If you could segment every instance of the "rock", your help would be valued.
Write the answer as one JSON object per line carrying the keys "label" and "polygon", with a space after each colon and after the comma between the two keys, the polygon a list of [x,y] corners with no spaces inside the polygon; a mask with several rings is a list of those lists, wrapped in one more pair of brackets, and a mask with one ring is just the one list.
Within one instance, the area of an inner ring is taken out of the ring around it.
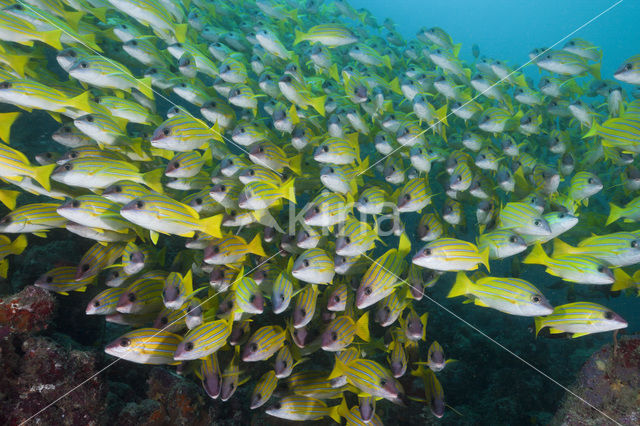
{"label": "rock", "polygon": [[[98,368],[97,355],[93,352],[68,349],[48,338],[37,336],[29,337],[22,341],[20,335],[10,335],[0,340],[0,369],[4,372],[0,381],[0,424],[14,425],[24,422],[37,414],[31,421],[41,424],[94,425],[100,424],[100,417],[106,407],[106,384],[100,375],[95,375]],[[80,388],[74,389],[81,384]]]}
{"label": "rock", "polygon": [[30,333],[39,331],[45,329],[53,316],[56,306],[56,301],[53,295],[45,290],[31,285],[25,287],[22,291],[6,298],[0,299],[0,338],[6,336],[11,333]]}
{"label": "rock", "polygon": [[[623,425],[640,425],[640,357],[640,335],[619,337],[617,348],[614,353],[612,344],[606,345],[594,354],[583,366],[571,391],[578,395],[611,418]],[[595,425],[608,424],[609,422],[602,414],[591,408],[574,396],[567,394],[564,399],[563,404],[554,417],[551,425]]]}

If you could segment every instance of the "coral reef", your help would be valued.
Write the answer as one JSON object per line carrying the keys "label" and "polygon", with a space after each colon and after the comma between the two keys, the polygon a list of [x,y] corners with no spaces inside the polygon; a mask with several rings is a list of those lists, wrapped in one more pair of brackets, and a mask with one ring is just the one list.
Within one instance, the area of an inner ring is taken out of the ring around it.
{"label": "coral reef", "polygon": [[[575,384],[571,387],[571,391],[588,401],[596,408],[623,425],[636,425],[640,423],[640,335],[620,337],[615,351],[613,343],[606,345],[590,357],[579,373]],[[551,424],[556,425],[578,426],[589,425],[601,425],[609,422],[602,414],[597,411],[586,406],[584,402],[571,395],[567,394],[561,407],[556,414]]]}

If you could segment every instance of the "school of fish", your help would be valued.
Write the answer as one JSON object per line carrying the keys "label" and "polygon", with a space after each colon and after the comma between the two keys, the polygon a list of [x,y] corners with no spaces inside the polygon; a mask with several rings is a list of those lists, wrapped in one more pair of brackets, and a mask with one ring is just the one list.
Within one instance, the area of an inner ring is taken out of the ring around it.
{"label": "school of fish", "polygon": [[[539,83],[501,60],[484,58],[474,44],[470,62],[459,59],[460,46],[441,28],[422,28],[413,40],[405,40],[388,18],[381,25],[367,10],[356,10],[344,0],[238,0],[0,0],[0,102],[6,106],[0,116],[0,200],[8,211],[0,221],[0,274],[10,276],[8,259],[25,251],[29,238],[44,237],[57,227],[96,243],[72,266],[56,266],[34,284],[61,295],[84,290],[94,295],[85,312],[130,329],[105,347],[106,354],[136,363],[175,365],[185,375],[200,381],[210,398],[227,401],[239,387],[252,379],[251,410],[264,406],[267,414],[288,420],[345,419],[348,425],[383,424],[375,409],[382,399],[402,406],[420,400],[439,418],[445,413],[444,393],[437,376],[451,361],[428,330],[423,295],[448,271],[456,279],[448,295],[505,314],[532,317],[536,333],[575,337],[625,328],[628,322],[605,306],[583,300],[553,307],[538,288],[557,279],[573,285],[609,286],[610,291],[635,292],[640,284],[640,229],[640,171],[634,164],[640,145],[640,94],[640,54],[629,58],[609,79],[600,76],[601,48],[577,37],[553,49],[533,49],[526,70],[540,73]],[[59,129],[49,136],[51,149],[31,159],[11,145],[11,126],[35,110],[42,110],[59,123]],[[519,278],[521,263],[546,267],[535,283]],[[491,275],[490,263],[510,262],[510,276]],[[256,378],[254,361],[274,366]],[[37,203],[19,202],[24,192],[40,196]]]}

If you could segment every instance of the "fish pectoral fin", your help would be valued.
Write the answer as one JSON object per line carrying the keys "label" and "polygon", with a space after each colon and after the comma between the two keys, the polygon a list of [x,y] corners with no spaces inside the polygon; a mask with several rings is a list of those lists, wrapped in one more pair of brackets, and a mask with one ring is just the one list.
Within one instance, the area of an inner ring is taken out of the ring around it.
{"label": "fish pectoral fin", "polygon": [[549,330],[550,334],[557,334],[566,333],[562,330],[560,330],[556,328],[551,328],[550,326]]}
{"label": "fish pectoral fin", "polygon": [[590,334],[591,333],[587,333],[585,332],[583,333],[573,333],[571,337],[571,338],[575,338],[583,336]]}
{"label": "fish pectoral fin", "polygon": [[475,298],[475,300],[473,302],[475,305],[483,307],[490,307],[485,302],[477,298]]}

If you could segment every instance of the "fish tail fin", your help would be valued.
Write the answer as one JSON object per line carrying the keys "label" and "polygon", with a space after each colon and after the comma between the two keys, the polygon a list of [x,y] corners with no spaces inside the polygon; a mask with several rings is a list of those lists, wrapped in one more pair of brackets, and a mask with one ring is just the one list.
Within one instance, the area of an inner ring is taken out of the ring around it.
{"label": "fish tail fin", "polygon": [[386,55],[382,57],[384,65],[390,70],[394,69],[393,68],[390,57],[387,55]]}
{"label": "fish tail fin", "polygon": [[615,280],[610,290],[613,291],[619,291],[628,288],[632,286],[634,281],[624,270],[620,268],[613,269],[614,275]]}
{"label": "fish tail fin", "polygon": [[262,246],[261,239],[261,234],[259,233],[248,243],[247,247],[247,251],[250,253],[260,256],[266,256],[266,254]]}
{"label": "fish tail fin", "polygon": [[289,159],[288,162],[288,166],[291,171],[292,171],[297,175],[301,175],[301,170],[302,154],[297,154]]}
{"label": "fish tail fin", "polygon": [[594,120],[591,127],[590,128],[586,134],[582,136],[583,139],[592,137],[597,136],[602,128],[601,127],[598,123]]}
{"label": "fish tail fin", "polygon": [[62,35],[62,30],[56,29],[56,30],[41,32],[40,39],[42,42],[51,46],[57,50],[62,50],[63,48],[60,39]]}
{"label": "fish tail fin", "polygon": [[4,113],[0,114],[0,139],[5,143],[9,144],[10,136],[10,131],[11,127],[22,112],[11,112],[9,113]]}
{"label": "fish tail fin", "polygon": [[66,23],[70,26],[75,30],[77,31],[80,20],[85,16],[85,12],[79,11],[67,12],[69,11],[64,11],[63,14]]}
{"label": "fish tail fin", "polygon": [[424,341],[426,341],[426,329],[428,317],[428,312],[425,312],[424,314],[420,316],[420,321],[422,325],[422,334],[421,339]]}
{"label": "fish tail fin", "polygon": [[360,317],[356,323],[356,335],[366,342],[370,341],[369,324],[369,312],[367,311]]}
{"label": "fish tail fin", "polygon": [[152,80],[151,77],[145,77],[137,80],[138,83],[136,88],[145,96],[153,101],[154,97],[152,84]]}
{"label": "fish tail fin", "polygon": [[459,54],[460,50],[462,46],[462,43],[458,43],[453,46],[453,52],[455,57],[457,58]]}
{"label": "fish tail fin", "polygon": [[553,254],[554,256],[561,255],[565,255],[569,254],[576,253],[576,248],[556,238],[556,239],[553,240]]}
{"label": "fish tail fin", "polygon": [[32,57],[28,55],[5,55],[6,58],[10,65],[10,67],[20,75],[20,77],[24,77],[24,71],[27,64]]}
{"label": "fish tail fin", "polygon": [[452,298],[462,296],[470,293],[470,289],[473,284],[471,280],[467,276],[464,272],[458,272],[453,286],[447,296],[447,298]]}
{"label": "fish tail fin", "polygon": [[402,93],[399,80],[396,76],[390,83],[390,87],[391,91],[397,94],[402,94]]}
{"label": "fish tail fin", "polygon": [[19,255],[23,252],[27,245],[27,238],[25,234],[20,234],[10,245],[10,252],[15,255]]}
{"label": "fish tail fin", "polygon": [[22,193],[18,191],[6,190],[0,190],[0,200],[7,208],[11,210],[15,209],[17,202],[17,197]]}
{"label": "fish tail fin", "polygon": [[340,359],[336,358],[334,367],[327,379],[330,380],[337,377],[343,376],[346,369],[346,367],[342,361]]}
{"label": "fish tail fin", "polygon": [[295,179],[296,178],[292,178],[284,183],[281,188],[281,192],[282,196],[291,202],[295,204],[296,204],[295,191],[294,185]]}
{"label": "fish tail fin", "polygon": [[405,257],[411,250],[411,243],[408,237],[404,231],[401,235],[399,240],[398,253],[400,256]]}
{"label": "fish tail fin", "polygon": [[344,398],[342,398],[342,400],[340,404],[335,406],[329,407],[328,408],[328,416],[332,418],[336,423],[341,424],[341,412],[344,412],[343,403],[346,407],[346,403]]}
{"label": "fish tail fin", "polygon": [[515,77],[515,84],[521,87],[528,87],[524,74],[520,74]]}
{"label": "fish tail fin", "polygon": [[310,102],[313,107],[320,115],[324,117],[325,115],[325,109],[326,95],[323,95],[318,97],[312,98]]}
{"label": "fish tail fin", "polygon": [[612,203],[610,203],[610,212],[605,224],[605,226],[607,226],[612,223],[616,221],[621,217],[623,216],[624,209]]}
{"label": "fish tail fin", "polygon": [[588,66],[588,71],[592,76],[598,80],[602,79],[601,78],[601,64],[602,63],[598,62]]}
{"label": "fish tail fin", "polygon": [[68,100],[67,104],[72,107],[88,113],[92,112],[93,110],[90,103],[91,92],[86,91],[81,94]]}
{"label": "fish tail fin", "polygon": [[542,317],[535,317],[534,321],[535,323],[536,338],[539,333],[541,329],[545,327],[544,320]]}
{"label": "fish tail fin", "polygon": [[186,41],[188,26],[187,24],[176,24],[178,25],[174,25],[174,34],[178,42],[183,43]]}
{"label": "fish tail fin", "polygon": [[344,397],[343,397],[339,406],[338,407],[338,414],[342,417],[347,417],[349,414],[349,410],[348,406]]}
{"label": "fish tail fin", "polygon": [[55,163],[50,165],[40,166],[34,167],[33,172],[34,172],[33,179],[45,189],[45,190],[50,191],[51,187],[50,182],[50,176],[53,171],[58,165]]}
{"label": "fish tail fin", "polygon": [[91,9],[91,13],[102,22],[105,23],[106,21],[106,16],[108,10],[110,10],[106,7],[102,7],[100,8],[93,8]]}
{"label": "fish tail fin", "polygon": [[329,76],[337,82],[340,82],[340,78],[339,73],[337,67],[337,63],[333,63],[329,69]]}
{"label": "fish tail fin", "polygon": [[185,294],[190,296],[193,292],[193,282],[192,271],[193,270],[189,269],[182,279],[182,282],[185,289]]}
{"label": "fish tail fin", "polygon": [[479,252],[481,258],[483,263],[487,269],[488,272],[490,272],[490,264],[489,262],[490,248],[488,245],[485,249]]}
{"label": "fish tail fin", "polygon": [[443,123],[446,126],[448,126],[447,119],[447,108],[448,106],[445,102],[445,105],[444,105],[437,110],[436,109],[436,114],[437,122]]}
{"label": "fish tail fin", "polygon": [[6,258],[1,261],[0,262],[0,277],[4,279],[6,279],[8,275],[8,272],[9,262]]}
{"label": "fish tail fin", "polygon": [[222,236],[221,229],[220,229],[223,217],[222,213],[213,216],[201,219],[200,223],[201,223],[202,227],[201,231],[216,238],[221,238]]}
{"label": "fish tail fin", "polygon": [[143,183],[153,190],[159,193],[163,193],[163,189],[161,181],[164,171],[162,168],[159,168],[146,173],[145,172],[142,176]]}
{"label": "fish tail fin", "polygon": [[293,45],[295,46],[301,42],[304,41],[304,36],[306,35],[297,29],[295,29],[295,36]]}
{"label": "fish tail fin", "polygon": [[534,246],[533,250],[527,255],[523,261],[523,263],[528,264],[540,264],[545,265],[548,263],[549,257],[544,250],[541,243],[537,242]]}

